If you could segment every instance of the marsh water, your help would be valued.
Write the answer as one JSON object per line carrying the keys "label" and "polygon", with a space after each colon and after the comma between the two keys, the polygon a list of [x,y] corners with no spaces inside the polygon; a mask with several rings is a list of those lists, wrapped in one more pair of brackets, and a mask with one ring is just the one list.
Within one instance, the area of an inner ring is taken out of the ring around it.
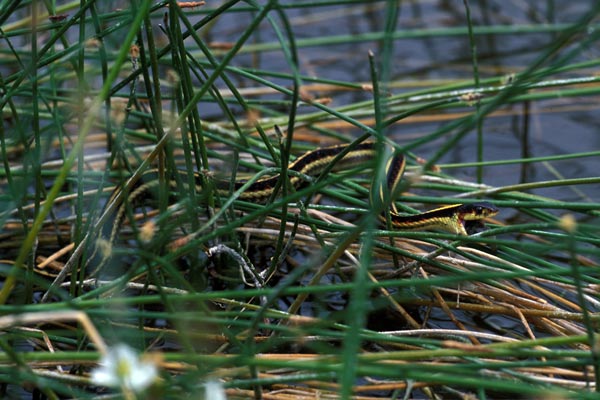
{"label": "marsh water", "polygon": [[[472,48],[466,30],[465,7],[463,1],[400,1],[398,5],[397,28],[398,38],[393,41],[392,59],[389,63],[389,90],[393,95],[458,81],[473,80]],[[598,97],[565,97],[555,96],[541,101],[509,103],[485,119],[482,126],[484,139],[483,160],[487,161],[579,153],[600,149]],[[368,84],[371,80],[368,54],[371,50],[379,62],[383,49],[381,40],[369,40],[369,33],[382,31],[388,17],[387,1],[360,2],[353,6],[301,7],[302,2],[283,2],[291,7],[285,10],[297,39],[300,72],[309,77]],[[471,17],[474,28],[495,28],[500,33],[480,34],[475,36],[479,78],[511,76],[522,71],[542,57],[560,33],[560,28],[577,22],[590,8],[594,1],[561,2],[551,1],[481,1],[471,3]],[[483,181],[493,187],[526,182],[598,176],[599,157],[582,157],[550,163],[515,164],[485,167]],[[399,145],[431,132],[459,117],[442,110],[430,118],[419,115],[407,118],[386,131]],[[242,13],[224,18],[213,27],[210,38],[235,41],[252,16]],[[457,143],[453,150],[442,157],[440,163],[459,163],[476,161],[477,149],[476,133],[472,132]],[[597,202],[600,197],[600,187],[589,185],[572,190],[568,188],[533,190],[538,194],[561,200],[577,200],[583,196]],[[289,67],[278,50],[264,52],[260,57],[241,57],[237,62],[269,70],[289,72]],[[371,94],[363,91],[341,91],[325,94],[332,97],[331,108],[370,99]],[[600,57],[600,47],[595,44],[576,54],[571,62],[589,62]],[[419,155],[426,158],[437,151],[438,147],[447,140],[447,136],[412,150]],[[589,68],[551,76],[547,80],[563,79],[594,74],[594,70]],[[475,168],[465,168],[449,173],[465,179],[475,176]],[[265,24],[263,42],[273,35],[272,30]],[[526,29],[540,24],[557,29]],[[447,34],[436,34],[435,30],[448,30]],[[566,51],[575,44],[564,46]],[[336,39],[318,41],[327,37]]]}

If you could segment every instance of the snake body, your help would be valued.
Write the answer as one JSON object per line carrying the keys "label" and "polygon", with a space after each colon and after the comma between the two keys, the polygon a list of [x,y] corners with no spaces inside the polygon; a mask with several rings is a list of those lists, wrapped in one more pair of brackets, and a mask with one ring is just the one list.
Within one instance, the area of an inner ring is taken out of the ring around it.
{"label": "snake body", "polygon": [[[474,203],[449,205],[425,212],[409,215],[398,213],[394,206],[388,211],[392,227],[399,230],[424,230],[437,229],[460,235],[468,235],[465,225],[470,221],[479,221],[497,214],[499,210],[489,202],[478,202]],[[346,144],[319,148],[306,152],[289,164],[288,170],[295,173],[287,175],[291,185],[298,190],[305,182],[302,176],[317,177],[334,162],[336,170],[357,166],[370,160],[376,155],[378,148],[374,142],[364,142],[352,147]],[[111,228],[110,241],[114,239],[125,215],[126,208],[140,203],[158,186],[157,171],[147,171],[138,184],[132,188],[126,200],[117,208],[115,221]],[[280,174],[256,180],[240,194],[240,199],[260,203],[271,197],[280,179]],[[403,155],[399,154],[391,158],[386,167],[387,191],[394,192],[400,183],[404,172],[406,161]],[[224,197],[229,196],[232,190],[239,190],[248,181],[236,180],[232,185],[229,180],[214,179],[214,186],[217,193]],[[200,173],[194,173],[194,180],[197,191],[201,191],[204,179]],[[107,204],[123,189],[115,189]],[[176,190],[176,181],[170,180],[172,188]],[[187,177],[182,171],[181,181],[185,182]]]}
{"label": "snake body", "polygon": [[[108,200],[103,211],[101,220],[97,223],[96,228],[101,230],[102,241],[96,240],[87,262],[95,266],[89,275],[95,275],[110,256],[110,248],[120,230],[128,211],[144,205],[149,198],[154,198],[160,182],[157,170],[150,170],[143,173],[140,179],[115,189]],[[474,203],[447,205],[430,211],[408,215],[399,213],[392,202],[390,209],[380,215],[382,221],[389,222],[396,230],[443,230],[459,235],[468,235],[467,225],[472,222],[476,223],[497,214],[499,210],[489,202],[478,202]],[[379,148],[376,143],[368,141],[353,145],[346,144],[319,148],[307,152],[301,155],[288,165],[288,178],[291,185],[297,189],[306,183],[306,177],[316,177],[335,166],[336,170],[351,167],[358,167],[376,156]],[[231,181],[208,178],[200,173],[195,172],[191,180],[185,171],[176,171],[177,176],[167,181],[170,191],[175,192],[181,187],[177,183],[193,181],[196,192],[201,192],[207,179],[210,181],[219,196],[228,197],[233,190],[238,191],[246,187],[239,195],[239,199],[259,203],[264,202],[273,195],[281,178],[281,174],[259,179],[251,183],[244,180]],[[373,192],[383,200],[387,193],[395,193],[400,185],[404,172],[406,162],[404,155],[398,154],[389,160],[386,166],[386,187]],[[65,268],[56,279],[55,283],[65,277],[70,268]],[[40,270],[42,275],[53,275]]]}

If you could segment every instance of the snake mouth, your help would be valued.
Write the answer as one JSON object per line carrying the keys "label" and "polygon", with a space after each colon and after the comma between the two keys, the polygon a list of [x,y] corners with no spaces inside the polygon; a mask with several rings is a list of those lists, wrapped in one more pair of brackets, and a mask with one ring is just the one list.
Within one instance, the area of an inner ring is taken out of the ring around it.
{"label": "snake mouth", "polygon": [[481,220],[461,220],[460,222],[462,225],[465,231],[468,235],[471,235],[483,232],[487,230],[488,228],[485,223]]}

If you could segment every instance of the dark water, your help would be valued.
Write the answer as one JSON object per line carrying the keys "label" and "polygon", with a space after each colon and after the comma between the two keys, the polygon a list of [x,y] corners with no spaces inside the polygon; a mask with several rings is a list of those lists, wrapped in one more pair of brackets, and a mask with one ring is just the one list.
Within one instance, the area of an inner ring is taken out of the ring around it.
{"label": "dark water", "polygon": [[[398,2],[395,34],[400,36],[392,42],[391,50],[386,53],[383,42],[367,37],[383,31],[390,15],[389,2],[377,1],[318,6],[309,1],[282,1],[282,10],[291,25],[298,47],[299,72],[307,78],[304,84],[311,85],[311,78],[360,84],[371,82],[368,53],[373,52],[380,74],[387,72],[388,92],[393,95],[434,87],[445,83],[474,79],[470,42],[464,29],[467,25],[464,3],[460,1],[412,1]],[[510,104],[498,110],[498,115],[488,116],[483,124],[484,140],[483,157],[485,161],[575,153],[600,149],[597,129],[599,124],[597,96],[578,96]],[[480,1],[471,3],[471,18],[475,29],[498,29],[503,33],[475,35],[480,78],[507,77],[524,69],[538,59],[558,37],[559,31],[544,28],[575,23],[590,11],[595,1],[569,2],[543,1],[524,2]],[[231,66],[251,67],[270,73],[290,73],[291,69],[284,57],[272,26],[265,20],[257,33],[249,38],[241,52],[232,59]],[[234,43],[256,16],[242,2],[197,32],[208,43]],[[527,181],[540,181],[558,178],[546,165],[534,162],[524,173],[518,164],[489,167],[484,170],[484,181],[490,185],[501,186]],[[415,138],[429,133],[457,119],[449,114],[445,120],[438,122],[418,122],[418,118],[410,118],[389,128],[385,133],[400,144],[408,144]],[[590,158],[553,162],[551,166],[565,178],[598,176],[598,158]],[[468,134],[441,159],[440,163],[476,162],[476,140],[474,134]],[[321,90],[310,94],[332,98],[329,107],[334,108],[372,99],[371,93],[359,90]],[[600,53],[597,43],[592,43],[583,50],[577,52],[568,64],[597,60]],[[574,200],[583,196],[564,188],[543,190],[540,194],[562,200]],[[445,136],[436,141],[413,149],[414,153],[427,159],[451,136]],[[158,27],[164,25],[163,10],[153,13],[155,39],[159,47],[167,43],[165,35]],[[202,102],[199,114],[208,120],[220,120],[223,116],[221,110]],[[206,15],[208,7],[215,8],[223,2],[210,2],[206,7],[187,10],[190,21],[197,22]],[[547,80],[595,75],[595,71],[590,68],[548,76]],[[583,186],[578,188],[594,202],[600,198],[600,187]],[[240,88],[259,85],[231,72],[230,77]],[[564,55],[587,37],[583,34],[575,37],[556,56]],[[105,37],[107,49],[118,50],[120,44],[118,34]],[[104,2],[99,5],[99,12],[113,12],[120,2]],[[475,170],[471,168],[449,172],[460,178],[474,177]],[[256,43],[272,45],[270,50],[259,52],[245,52]],[[280,15],[273,11],[269,15],[276,26],[283,31]],[[26,13],[20,10],[8,19],[8,24],[24,17]],[[27,45],[28,37],[11,39],[14,46]],[[270,78],[274,82],[290,87],[290,80]],[[52,31],[39,33],[41,45]],[[190,42],[190,51],[200,57],[197,46]],[[300,107],[300,113],[315,112],[313,107]],[[76,28],[66,33],[73,40],[77,39]],[[252,99],[282,99],[279,94]],[[518,30],[537,26],[533,33],[523,33]],[[391,56],[383,69],[384,53]],[[440,111],[434,114],[445,115],[453,110]],[[224,89],[222,81],[215,84]],[[589,34],[596,29],[590,25]]]}
{"label": "dark water", "polygon": [[[537,101],[526,104],[513,104],[499,110],[505,116],[490,116],[484,121],[483,130],[485,139],[484,160],[512,159],[527,156],[534,157],[582,152],[600,149],[597,131],[599,123],[597,97],[573,97]],[[510,26],[517,28],[537,24],[569,24],[578,21],[591,7],[593,1],[563,2],[520,2],[484,1],[471,4],[473,27],[507,27],[503,34],[477,35],[476,40],[480,77],[502,77],[521,71],[541,56],[547,47],[551,45],[559,33],[511,33]],[[395,40],[393,44],[393,59],[389,66],[390,81],[406,88],[392,88],[391,93],[396,94],[407,90],[416,83],[435,86],[436,81],[473,79],[469,38],[465,34],[428,36],[424,35]],[[382,30],[386,19],[385,2],[370,2],[370,6],[311,7],[285,10],[293,25],[297,40],[302,44],[303,40],[345,35],[359,35]],[[308,76],[352,82],[370,82],[370,73],[367,53],[373,50],[376,58],[381,57],[381,43],[376,41],[353,41],[347,43],[306,46],[299,49],[300,71]],[[396,32],[417,33],[424,29],[466,27],[464,4],[458,1],[424,1],[420,2],[400,2]],[[521,182],[557,179],[555,173],[542,163],[534,163],[524,173],[518,164],[486,168],[484,182],[497,187]],[[552,162],[551,166],[565,178],[598,176],[598,157],[589,157],[572,160]],[[406,143],[410,138],[433,131],[449,121],[438,123],[412,123],[395,125],[386,132],[400,143]],[[440,162],[455,163],[476,161],[476,140],[474,134],[465,136]],[[369,99],[369,92],[326,93],[333,98],[332,107]],[[269,70],[290,71],[278,52],[269,52],[261,58],[260,67]],[[573,200],[582,197],[567,188],[540,190],[543,195],[563,200]],[[572,62],[592,61],[600,54],[595,44],[576,55]],[[436,151],[438,146],[448,139],[442,139],[413,150],[425,158]],[[582,186],[578,188],[593,201],[598,201],[600,193],[599,187]],[[588,69],[547,77],[551,79],[592,75],[593,71]],[[243,29],[243,24],[236,29],[223,20],[221,29],[234,35]],[[474,173],[474,169],[467,169],[453,174],[466,178]],[[266,28],[263,37],[269,37],[270,30]]]}

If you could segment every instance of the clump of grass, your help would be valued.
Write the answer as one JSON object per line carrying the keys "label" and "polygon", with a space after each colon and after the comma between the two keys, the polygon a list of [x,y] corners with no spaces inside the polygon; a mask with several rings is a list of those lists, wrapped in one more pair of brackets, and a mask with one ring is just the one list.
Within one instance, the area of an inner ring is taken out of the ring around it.
{"label": "clump of grass", "polygon": [[[557,162],[599,156],[596,151],[530,157],[525,136],[522,155],[493,161],[484,157],[493,142],[489,123],[525,104],[531,109],[565,98],[584,109],[598,93],[597,60],[583,57],[598,39],[592,24],[598,11],[595,5],[571,23],[499,25],[478,23],[486,8],[460,7],[457,27],[441,28],[434,22],[422,29],[408,29],[400,22],[407,11],[395,2],[345,2],[264,3],[228,1],[219,6],[176,2],[90,2],[48,6],[15,3],[0,8],[3,39],[2,103],[5,118],[0,133],[1,272],[0,304],[2,395],[25,397],[22,387],[41,392],[46,397],[92,398],[100,389],[88,373],[121,342],[150,354],[161,378],[151,383],[168,397],[190,396],[217,381],[229,397],[400,397],[474,394],[481,398],[511,395],[595,398],[600,368],[595,351],[598,298],[598,202],[577,188],[599,183],[598,176],[561,176]],[[328,172],[295,191],[283,177],[279,193],[263,205],[240,200],[241,189],[222,197],[209,187],[214,179],[255,181],[270,174],[292,175],[286,165],[303,151],[327,144],[368,139],[386,143],[409,158],[405,189],[395,201],[402,212],[486,198],[504,211],[483,232],[466,238],[439,232],[398,232],[377,224],[379,207],[369,202],[371,184],[380,182],[389,154],[382,154],[366,167]],[[157,201],[130,210],[116,242],[99,249],[111,254],[109,267],[93,279],[85,274],[103,224],[106,199],[116,186],[129,188],[152,167],[165,189],[174,169],[189,172],[177,185],[177,200],[162,192]],[[470,71],[444,79],[413,79],[399,74],[398,44],[453,40],[465,42],[470,52],[453,56],[447,65],[428,64],[424,69],[444,72],[451,67]],[[478,42],[514,34],[554,37],[541,47],[520,49],[528,64],[507,67],[515,74],[487,70]],[[557,177],[496,186],[493,175],[529,164],[543,165]],[[343,11],[345,20],[371,24],[359,32],[330,30],[331,11]],[[453,153],[474,142],[476,151],[465,161],[451,162]],[[192,179],[194,170],[205,175],[205,190],[198,191]],[[142,396],[132,386],[114,388],[126,397]],[[340,72],[331,74],[319,63],[331,63]],[[543,195],[553,187],[570,196]],[[414,16],[429,4],[415,1]],[[357,52],[367,42],[373,51]],[[460,179],[466,169],[472,177]]]}

